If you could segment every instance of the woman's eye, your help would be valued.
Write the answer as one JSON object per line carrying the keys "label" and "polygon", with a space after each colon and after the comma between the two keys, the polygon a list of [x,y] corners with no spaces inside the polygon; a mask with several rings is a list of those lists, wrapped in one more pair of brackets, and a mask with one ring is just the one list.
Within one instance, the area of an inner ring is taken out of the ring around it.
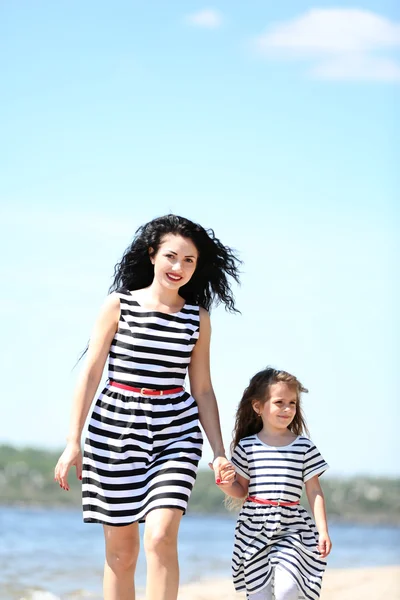
{"label": "woman's eye", "polygon": [[187,259],[188,264],[189,263],[193,263],[193,259],[189,259],[191,258]]}

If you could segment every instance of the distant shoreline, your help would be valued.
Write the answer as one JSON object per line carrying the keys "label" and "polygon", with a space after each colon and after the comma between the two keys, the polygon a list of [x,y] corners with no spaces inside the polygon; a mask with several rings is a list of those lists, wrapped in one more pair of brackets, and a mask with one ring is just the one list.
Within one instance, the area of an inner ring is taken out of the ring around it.
{"label": "distant shoreline", "polygon": [[[75,468],[70,472],[70,491],[66,494],[54,481],[54,468],[60,453],[32,448],[18,448],[0,444],[0,505],[21,507],[40,506],[59,508],[79,508],[81,499],[80,483],[76,478]],[[386,525],[400,525],[400,478],[392,477],[346,477],[338,478],[323,477],[321,482],[324,493],[329,520],[333,523],[348,523]],[[223,492],[215,485],[213,473],[209,470],[199,469],[188,509],[188,514],[229,516],[223,503]],[[309,511],[306,494],[302,495],[301,503]]]}
{"label": "distant shoreline", "polygon": [[[374,515],[368,518],[364,515],[354,516],[339,516],[335,515],[331,517],[327,516],[330,524],[367,526],[376,527],[382,526],[400,527],[400,514],[397,518],[383,514],[385,515]],[[80,512],[81,508],[80,504],[66,503],[60,502],[42,503],[25,501],[5,502],[0,502],[0,510],[3,508],[11,508],[41,510],[63,510],[71,512]],[[188,508],[186,515],[200,517],[202,516],[235,521],[236,517],[236,513],[223,512],[217,511],[195,510]]]}

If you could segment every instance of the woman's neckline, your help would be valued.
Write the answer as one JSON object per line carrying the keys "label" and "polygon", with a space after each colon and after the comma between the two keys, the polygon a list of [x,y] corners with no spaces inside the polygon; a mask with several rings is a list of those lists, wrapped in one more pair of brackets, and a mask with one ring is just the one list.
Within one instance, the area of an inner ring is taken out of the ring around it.
{"label": "woman's neckline", "polygon": [[287,448],[291,446],[298,440],[300,436],[298,436],[290,443],[285,445],[279,446],[274,445],[270,445],[266,443],[261,440],[258,434],[255,434],[255,439],[263,445],[269,448],[278,449]]}
{"label": "woman's neckline", "polygon": [[129,293],[138,306],[144,310],[144,311],[149,312],[166,315],[171,316],[175,316],[180,314],[185,306],[186,306],[186,301],[185,299],[184,303],[179,311],[173,312],[169,312],[159,311],[142,305],[133,294],[130,290]]}

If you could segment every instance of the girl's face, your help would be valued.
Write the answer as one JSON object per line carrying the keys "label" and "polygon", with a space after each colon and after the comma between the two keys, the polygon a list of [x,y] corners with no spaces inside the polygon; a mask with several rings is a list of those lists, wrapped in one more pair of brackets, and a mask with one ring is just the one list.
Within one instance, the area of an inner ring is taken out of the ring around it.
{"label": "girl's face", "polygon": [[278,382],[269,386],[268,395],[268,399],[262,406],[260,402],[254,402],[253,407],[256,412],[261,415],[264,426],[267,424],[276,429],[284,429],[288,427],[295,417],[297,404],[297,395],[296,388],[283,382]]}
{"label": "girl's face", "polygon": [[154,277],[162,286],[177,290],[188,282],[191,278],[196,268],[199,254],[198,250],[192,241],[179,235],[167,234],[162,239],[156,255],[149,257],[154,267]]}

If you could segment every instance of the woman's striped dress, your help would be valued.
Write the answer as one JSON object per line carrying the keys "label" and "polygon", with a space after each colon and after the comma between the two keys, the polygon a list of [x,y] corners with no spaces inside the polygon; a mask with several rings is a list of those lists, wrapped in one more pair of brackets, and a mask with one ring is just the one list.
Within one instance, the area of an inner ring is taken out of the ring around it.
{"label": "woman's striped dress", "polygon": [[[124,525],[143,520],[149,511],[159,508],[176,508],[185,511],[195,480],[202,447],[202,435],[199,427],[197,403],[187,391],[170,394],[167,390],[183,386],[192,351],[199,335],[199,307],[187,304],[177,313],[169,314],[143,309],[128,290],[117,291],[120,301],[120,316],[118,328],[112,343],[109,356],[109,381],[98,398],[91,416],[84,449],[82,489],[83,493],[83,516],[85,522],[97,522],[112,525]],[[163,395],[151,396],[115,387],[113,381],[133,387],[163,390]]]}
{"label": "woman's striped dress", "polygon": [[[315,600],[320,597],[322,578],[327,560],[320,558],[317,550],[318,534],[315,524],[308,513],[301,505],[289,506],[278,506],[257,504],[247,500],[239,513],[235,533],[235,542],[232,563],[234,584],[237,591],[245,590],[249,594],[259,591],[269,584],[275,567],[284,569],[297,583],[300,599]],[[232,459],[236,471],[249,481],[248,495],[286,502],[297,502],[300,498],[304,483],[316,475],[320,475],[329,467],[313,443],[307,438],[299,436],[289,445],[282,447],[269,446],[262,442],[256,434],[241,440],[235,449]]]}

